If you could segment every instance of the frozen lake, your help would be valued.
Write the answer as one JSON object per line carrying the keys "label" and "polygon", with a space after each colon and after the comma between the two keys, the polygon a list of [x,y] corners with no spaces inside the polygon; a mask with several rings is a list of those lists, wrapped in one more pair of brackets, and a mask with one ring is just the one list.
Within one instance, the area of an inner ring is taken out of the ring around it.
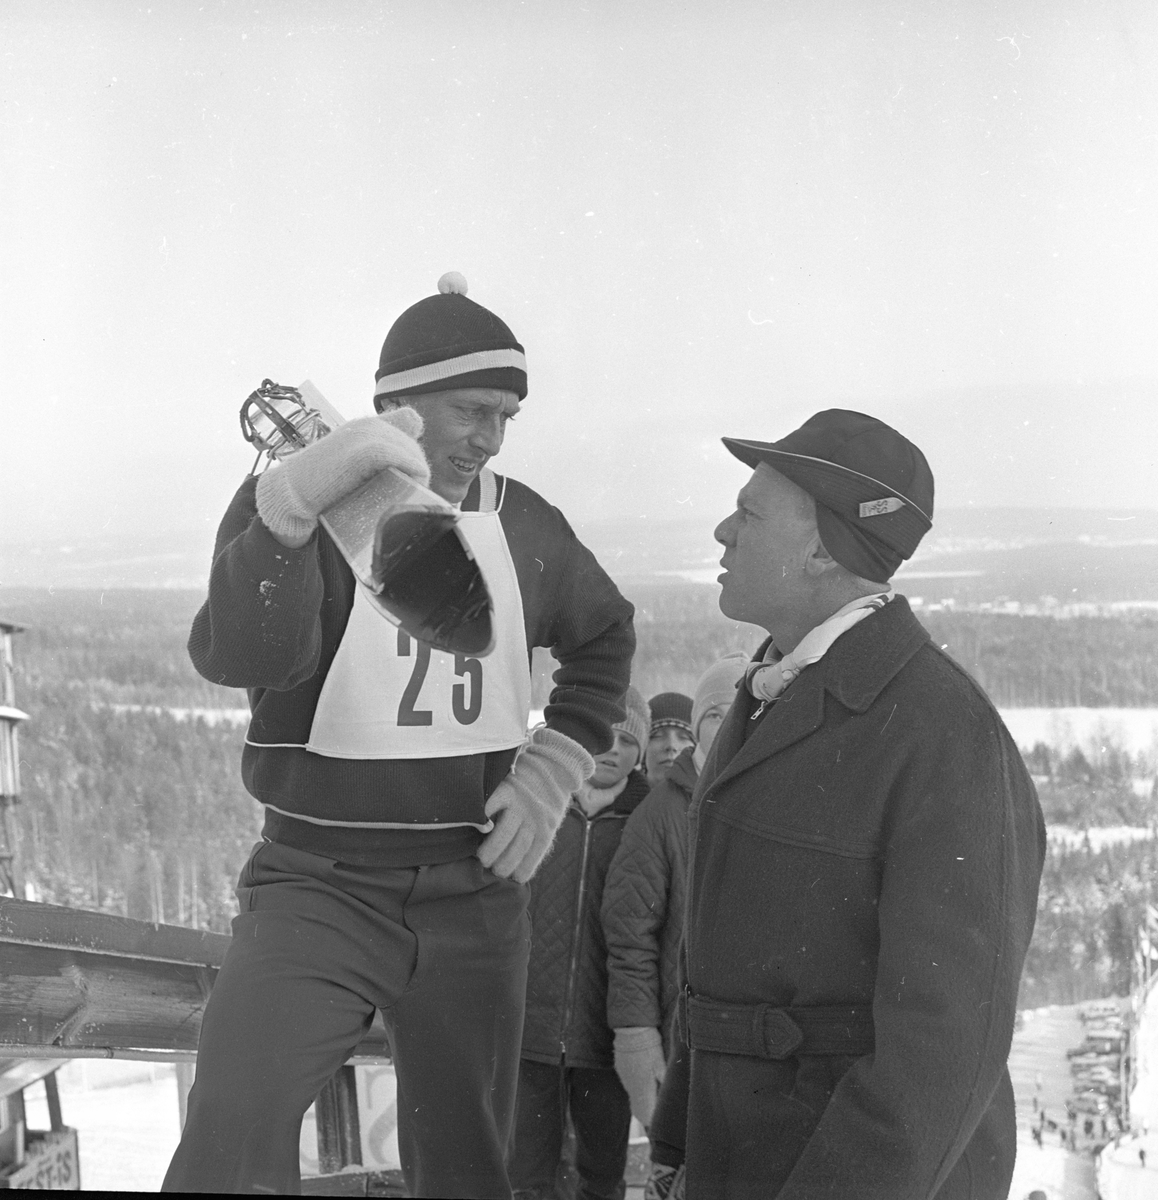
{"label": "frozen lake", "polygon": [[[1076,708],[1003,708],[999,710],[1019,747],[1029,750],[1038,742],[1064,750],[1108,739],[1132,754],[1150,754],[1158,758],[1158,708]],[[202,720],[212,725],[224,723],[243,729],[249,722],[248,708],[164,708],[153,706],[115,704],[110,707],[119,712],[166,712],[179,721]],[[542,710],[533,710],[529,718],[532,726],[543,719]]]}
{"label": "frozen lake", "polygon": [[1111,742],[1134,755],[1147,754],[1158,757],[1158,708],[1001,708],[1000,713],[1019,747],[1028,750],[1038,742],[1061,749]]}

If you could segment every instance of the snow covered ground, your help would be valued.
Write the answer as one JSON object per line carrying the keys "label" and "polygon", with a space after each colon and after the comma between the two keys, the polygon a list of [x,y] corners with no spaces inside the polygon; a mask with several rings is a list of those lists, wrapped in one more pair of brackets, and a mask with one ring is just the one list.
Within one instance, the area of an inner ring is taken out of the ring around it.
{"label": "snow covered ground", "polygon": [[[81,1185],[84,1190],[132,1191],[158,1191],[180,1135],[176,1077],[172,1065],[94,1060],[72,1060],[57,1073],[64,1123],[78,1130]],[[25,1093],[29,1128],[50,1128],[43,1088],[35,1085]]]}
{"label": "snow covered ground", "polygon": [[[158,1191],[181,1134],[175,1069],[172,1065],[102,1060],[74,1060],[64,1065],[58,1075],[63,1120],[78,1131],[81,1179],[83,1190]],[[359,1110],[362,1116],[363,1163],[376,1169],[398,1168],[393,1067],[358,1067]],[[303,1174],[317,1174],[316,1124],[312,1107],[303,1122],[301,1156]],[[29,1128],[49,1129],[47,1104],[43,1087],[36,1084],[25,1093]]]}
{"label": "snow covered ground", "polygon": [[[1016,1100],[1018,1133],[1017,1156],[1009,1200],[1024,1200],[1034,1189],[1043,1191],[1049,1200],[1097,1200],[1091,1154],[1072,1151],[1062,1145],[1061,1132],[1068,1129],[1064,1102],[1072,1095],[1073,1085],[1065,1050],[1081,1043],[1085,1034],[1075,1006],[1050,1006],[1025,1013],[1022,1028],[1015,1032],[1008,1062]],[[1045,1132],[1041,1148],[1036,1145],[1030,1132],[1040,1110],[1060,1128]]]}
{"label": "snow covered ground", "polygon": [[1158,1133],[1142,1133],[1123,1137],[1113,1146],[1106,1149],[1099,1158],[1097,1180],[1101,1196],[1106,1200],[1153,1200],[1158,1194]]}

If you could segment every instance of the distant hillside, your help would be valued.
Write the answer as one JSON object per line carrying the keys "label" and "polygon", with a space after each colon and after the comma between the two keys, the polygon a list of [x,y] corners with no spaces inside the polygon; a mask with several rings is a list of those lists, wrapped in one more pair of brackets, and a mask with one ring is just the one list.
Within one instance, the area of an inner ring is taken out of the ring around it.
{"label": "distant hillside", "polygon": [[[998,509],[953,509],[938,514],[927,541],[896,578],[900,589],[933,602],[948,598],[964,603],[1009,599],[1029,603],[1048,595],[1065,602],[1158,601],[1158,510]],[[696,520],[670,520],[645,523],[593,522],[579,526],[579,532],[614,577],[624,581],[670,575],[710,584],[718,576],[721,547],[713,540],[711,528]]]}
{"label": "distant hillside", "polygon": [[[1158,510],[974,508],[940,511],[928,540],[897,578],[902,589],[931,603],[948,598],[964,603],[1010,599],[1030,604],[1047,595],[1064,602],[1158,601]],[[52,543],[0,542],[0,587],[113,588],[205,588],[214,532],[204,528],[130,538],[116,536]],[[615,578],[623,582],[679,577],[706,583],[715,581],[721,549],[712,536],[714,524],[697,517],[576,522],[577,531]]]}

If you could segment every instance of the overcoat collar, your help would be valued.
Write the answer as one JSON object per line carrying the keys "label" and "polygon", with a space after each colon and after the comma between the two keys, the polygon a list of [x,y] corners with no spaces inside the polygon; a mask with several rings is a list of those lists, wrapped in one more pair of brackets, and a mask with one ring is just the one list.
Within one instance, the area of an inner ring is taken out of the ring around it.
{"label": "overcoat collar", "polygon": [[[840,636],[821,660],[806,669],[780,696],[745,741],[746,727],[758,704],[743,683],[712,748],[697,793],[704,798],[717,787],[819,729],[823,723],[826,691],[851,712],[863,713],[920,648],[929,641],[929,635],[913,615],[904,596],[896,596],[890,603]],[[762,658],[767,642],[757,651],[756,660]]]}

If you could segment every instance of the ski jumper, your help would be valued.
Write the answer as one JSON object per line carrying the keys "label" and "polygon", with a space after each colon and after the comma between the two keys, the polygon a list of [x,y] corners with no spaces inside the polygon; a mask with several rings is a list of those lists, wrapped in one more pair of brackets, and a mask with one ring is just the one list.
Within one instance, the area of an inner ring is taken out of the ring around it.
{"label": "ski jumper", "polygon": [[486,573],[495,606],[496,648],[485,660],[435,651],[392,626],[360,596],[353,575],[323,530],[298,550],[275,540],[256,515],[253,479],[240,487],[220,527],[207,600],[193,623],[189,651],[199,671],[214,682],[248,688],[252,713],[241,765],[246,788],[267,807],[263,836],[241,874],[233,942],[206,1009],[187,1125],[164,1186],[174,1190],[297,1190],[300,1119],[322,1086],[351,1053],[380,1008],[390,1034],[398,1080],[398,1129],[403,1169],[412,1195],[509,1196],[504,1156],[513,1117],[528,956],[527,888],[486,870],[473,854],[490,826],[485,801],[509,772],[525,736],[532,646],[550,647],[559,664],[545,722],[595,755],[611,744],[610,724],[620,719],[634,645],[631,608],[555,508],[518,482],[482,471],[462,504],[464,533]]}

